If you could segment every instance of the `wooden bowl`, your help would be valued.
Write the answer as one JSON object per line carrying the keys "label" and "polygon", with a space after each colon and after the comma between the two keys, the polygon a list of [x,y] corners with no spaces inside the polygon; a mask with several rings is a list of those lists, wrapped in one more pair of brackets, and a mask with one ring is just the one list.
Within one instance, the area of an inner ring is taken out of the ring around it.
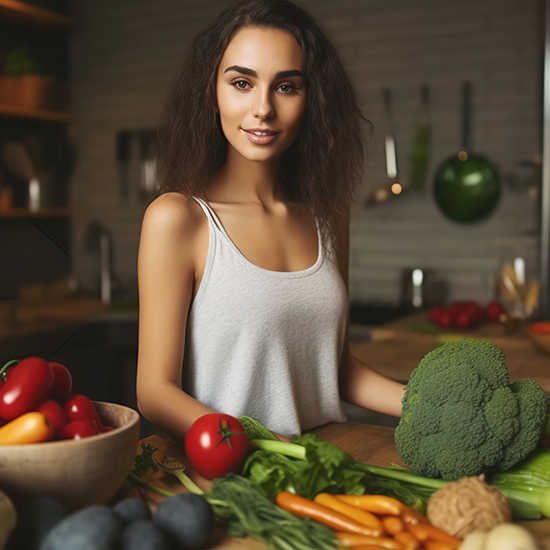
{"label": "wooden bowl", "polygon": [[103,423],[115,427],[112,431],[78,440],[67,440],[21,445],[8,445],[0,447],[0,489],[7,493],[16,502],[24,501],[43,496],[49,496],[57,498],[72,510],[92,504],[104,504],[111,500],[120,488],[133,464],[139,442],[140,420],[139,414],[131,408],[118,404],[102,402],[93,402]]}
{"label": "wooden bowl", "polygon": [[527,332],[528,335],[538,349],[544,353],[550,354],[550,334],[536,332],[532,330],[528,329]]}

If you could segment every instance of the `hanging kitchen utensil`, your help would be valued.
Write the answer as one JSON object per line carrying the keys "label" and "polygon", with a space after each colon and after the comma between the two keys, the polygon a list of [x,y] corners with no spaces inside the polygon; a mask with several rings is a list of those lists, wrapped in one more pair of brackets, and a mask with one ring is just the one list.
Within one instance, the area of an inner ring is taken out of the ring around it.
{"label": "hanging kitchen utensil", "polygon": [[384,88],[383,93],[383,98],[386,121],[385,152],[386,172],[387,181],[382,185],[376,188],[367,198],[365,202],[366,207],[383,202],[394,196],[399,195],[403,190],[402,184],[398,182],[397,176],[398,172],[397,167],[397,161],[396,144],[392,118],[391,93],[389,88]]}
{"label": "hanging kitchen utensil", "polygon": [[439,207],[446,216],[455,221],[462,222],[472,222],[480,220],[488,216],[494,209],[500,197],[500,181],[496,168],[483,156],[469,152],[470,124],[470,82],[463,82],[463,150],[444,161],[436,171],[434,183],[434,196]]}
{"label": "hanging kitchen utensil", "polygon": [[409,171],[408,184],[411,190],[423,190],[426,185],[429,164],[431,144],[431,127],[429,117],[429,86],[423,85],[421,89],[421,109],[419,118],[415,127],[409,159]]}

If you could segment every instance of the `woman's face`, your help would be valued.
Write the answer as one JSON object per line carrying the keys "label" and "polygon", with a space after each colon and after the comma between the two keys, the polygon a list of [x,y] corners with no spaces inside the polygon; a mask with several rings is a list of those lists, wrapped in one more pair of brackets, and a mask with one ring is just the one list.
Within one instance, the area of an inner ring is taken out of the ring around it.
{"label": "woman's face", "polygon": [[304,54],[292,34],[276,29],[262,29],[253,27],[241,29],[231,40],[222,58],[217,75],[217,103],[222,129],[228,142],[228,155],[238,154],[248,160],[258,162],[269,162],[279,158],[297,137],[306,105],[306,84],[304,72]]}

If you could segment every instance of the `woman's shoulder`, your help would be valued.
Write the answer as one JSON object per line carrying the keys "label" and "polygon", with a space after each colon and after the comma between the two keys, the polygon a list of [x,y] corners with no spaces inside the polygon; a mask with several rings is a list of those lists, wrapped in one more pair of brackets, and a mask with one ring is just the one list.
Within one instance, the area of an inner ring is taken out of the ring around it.
{"label": "woman's shoulder", "polygon": [[156,233],[175,233],[189,237],[204,228],[207,222],[199,203],[194,199],[175,192],[160,194],[147,208],[143,220],[142,227],[142,231],[153,231]]}

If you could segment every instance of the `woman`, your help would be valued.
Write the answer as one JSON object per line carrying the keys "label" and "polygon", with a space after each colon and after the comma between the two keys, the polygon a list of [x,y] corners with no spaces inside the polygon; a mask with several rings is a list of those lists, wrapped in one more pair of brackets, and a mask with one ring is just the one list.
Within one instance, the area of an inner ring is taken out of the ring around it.
{"label": "woman", "polygon": [[363,156],[362,119],[351,80],[324,29],[306,12],[286,0],[243,0],[223,12],[196,40],[170,91],[161,128],[157,168],[162,194],[149,206],[143,220],[138,263],[140,322],[137,392],[139,410],[149,421],[181,441],[196,418],[211,412],[253,416],[284,438],[330,421],[345,421],[339,399],[380,412],[399,416],[404,387],[384,377],[351,356],[347,347],[349,210],[360,175]]}

